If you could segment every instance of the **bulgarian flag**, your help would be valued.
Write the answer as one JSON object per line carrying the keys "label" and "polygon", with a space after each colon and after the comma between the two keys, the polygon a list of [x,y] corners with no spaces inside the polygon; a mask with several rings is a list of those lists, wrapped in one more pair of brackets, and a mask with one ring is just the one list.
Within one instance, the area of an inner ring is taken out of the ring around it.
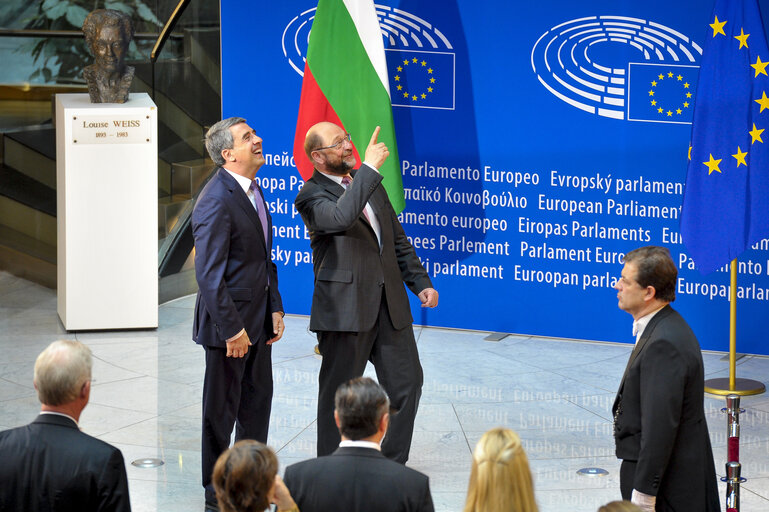
{"label": "bulgarian flag", "polygon": [[305,154],[303,147],[306,133],[311,126],[322,121],[329,121],[341,126],[351,135],[356,158],[359,163],[376,126],[382,127],[377,140],[387,145],[390,155],[379,171],[383,177],[383,183],[395,211],[399,213],[405,208],[405,202],[395,135],[382,33],[372,0],[319,0],[311,31],[306,59],[294,145],[294,159],[301,175],[306,181],[312,176],[313,166]]}

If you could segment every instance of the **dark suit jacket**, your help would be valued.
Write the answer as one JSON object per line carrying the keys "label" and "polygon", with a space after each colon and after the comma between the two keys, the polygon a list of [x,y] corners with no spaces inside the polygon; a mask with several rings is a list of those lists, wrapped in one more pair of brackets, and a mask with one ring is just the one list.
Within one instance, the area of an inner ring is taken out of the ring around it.
{"label": "dark suit jacket", "polygon": [[337,448],[333,454],[297,463],[286,468],[284,481],[301,512],[325,512],[334,511],[357,512],[395,512],[418,511],[430,512],[434,510],[427,476],[384,457],[377,449],[359,447]]}
{"label": "dark suit jacket", "polygon": [[226,340],[237,334],[244,326],[253,344],[272,337],[271,313],[283,310],[278,284],[277,269],[271,258],[272,229],[271,216],[266,212],[268,223],[268,240],[265,242],[258,214],[237,181],[221,167],[200,193],[192,215],[193,233],[195,241],[195,267],[199,291],[197,297],[192,337],[198,344],[226,348]]}
{"label": "dark suit jacket", "polygon": [[700,347],[694,334],[684,319],[668,305],[652,317],[631,355],[614,403],[616,455],[623,460],[637,461],[633,488],[646,494],[657,496],[657,510],[704,512],[720,509],[712,451],[704,411],[704,372]]}
{"label": "dark suit jacket", "polygon": [[102,441],[81,432],[71,419],[57,415],[43,414],[30,424],[0,433],[0,512],[58,512],[69,511],[90,512],[103,511],[126,512],[131,511],[125,465],[120,450]]}
{"label": "dark suit jacket", "polygon": [[[399,330],[414,322],[403,282],[416,294],[433,286],[397,218],[384,189],[381,185],[382,176],[365,164],[357,172],[353,172],[354,180],[347,190],[318,171],[304,184],[295,201],[296,206],[310,232],[314,261],[315,285],[312,304],[310,326],[311,331],[334,331],[357,332],[371,330],[377,318],[383,289],[393,326]],[[362,212],[367,202],[371,205],[381,228],[381,248],[373,230]]]}

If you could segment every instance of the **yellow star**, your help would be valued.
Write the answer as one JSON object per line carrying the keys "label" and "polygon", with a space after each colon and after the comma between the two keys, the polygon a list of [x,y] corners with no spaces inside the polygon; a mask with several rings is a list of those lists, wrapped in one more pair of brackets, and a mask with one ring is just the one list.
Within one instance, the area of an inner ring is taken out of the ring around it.
{"label": "yellow star", "polygon": [[678,82],[679,81],[682,81],[683,79],[682,75],[679,74],[677,77]]}
{"label": "yellow star", "polygon": [[419,60],[415,57],[412,59],[413,63],[417,63],[418,61]]}
{"label": "yellow star", "polygon": [[430,78],[430,83],[435,83],[435,78]]}
{"label": "yellow star", "polygon": [[671,71],[669,72],[668,73],[668,77],[673,77],[673,72]]}
{"label": "yellow star", "polygon": [[654,96],[654,90],[649,90],[651,91],[648,91],[649,96]]}
{"label": "yellow star", "polygon": [[739,146],[738,145],[738,150],[737,154],[730,155],[733,156],[737,161],[737,166],[738,168],[741,164],[747,166],[745,159],[745,156],[749,153],[745,152],[742,152]]}
{"label": "yellow star", "polygon": [[424,61],[421,61],[421,64],[423,67],[427,65],[426,61],[422,60]]}
{"label": "yellow star", "polygon": [[432,87],[428,87],[428,92],[433,92],[433,88]]}
{"label": "yellow star", "polygon": [[689,92],[687,92],[686,96],[687,98],[691,98],[692,94]]}
{"label": "yellow star", "polygon": [[664,109],[661,107],[659,107],[657,111],[659,112],[657,113],[663,113]]}
{"label": "yellow star", "polygon": [[657,101],[656,103],[656,100],[651,100],[651,104],[652,106],[656,105]]}
{"label": "yellow star", "polygon": [[428,68],[428,74],[432,74],[433,73],[433,69],[432,68]]}
{"label": "yellow star", "polygon": [[690,85],[688,82],[685,82],[684,84],[684,88],[688,89]]}
{"label": "yellow star", "polygon": [[396,68],[398,72],[401,72],[403,68],[400,66],[399,66]]}
{"label": "yellow star", "polygon": [[718,166],[722,160],[723,159],[717,159],[717,160],[713,158],[712,154],[710,154],[710,158],[708,162],[703,162],[703,164],[707,166],[709,170],[708,175],[715,171],[721,173],[721,172]]}
{"label": "yellow star", "polygon": [[769,108],[769,99],[766,95],[765,91],[762,91],[762,98],[753,101],[757,102],[760,106],[760,114],[764,109]]}
{"label": "yellow star", "polygon": [[756,141],[763,143],[762,138],[761,140],[761,135],[764,130],[765,129],[757,129],[755,123],[753,123],[753,130],[749,131],[750,134],[752,138],[751,145]]}
{"label": "yellow star", "polygon": [[669,109],[667,112],[667,116],[670,117],[672,116],[672,113]]}
{"label": "yellow star", "polygon": [[720,23],[717,16],[715,16],[715,22],[709,25],[713,30],[713,37],[714,37],[719,33],[725,36],[725,33],[723,29],[724,25],[728,22],[724,21]]}
{"label": "yellow star", "polygon": [[422,93],[421,96],[422,99],[425,99],[426,98],[426,94]]}
{"label": "yellow star", "polygon": [[686,109],[687,108],[689,107],[689,103],[688,102],[684,102],[683,105]]}
{"label": "yellow star", "polygon": [[395,75],[394,78],[395,81],[399,81],[400,79],[399,75]]}
{"label": "yellow star", "polygon": [[676,112],[679,116],[682,112],[682,111],[680,108],[676,110]]}
{"label": "yellow star", "polygon": [[658,84],[657,83],[656,81],[652,81],[651,83],[652,87],[654,87]]}
{"label": "yellow star", "polygon": [[408,92],[404,92],[403,95],[404,98],[408,98],[409,97],[409,93]]}
{"label": "yellow star", "polygon": [[744,34],[744,32],[742,28],[741,27],[741,32],[740,36],[734,36],[734,38],[738,40],[740,43],[738,49],[741,49],[743,46],[747,48],[748,47],[747,42],[747,38],[748,38],[750,34]]}
{"label": "yellow star", "polygon": [[663,74],[659,74],[658,77],[659,80],[664,80],[664,76]]}
{"label": "yellow star", "polygon": [[400,90],[398,91],[402,90],[402,85],[398,84],[397,86],[397,90]]}
{"label": "yellow star", "polygon": [[689,162],[691,160],[691,156],[692,146],[690,145],[688,149],[688,158]]}
{"label": "yellow star", "polygon": [[755,77],[757,77],[761,73],[768,76],[766,70],[766,66],[769,65],[769,62],[762,62],[759,55],[758,57],[757,55],[757,60],[755,64],[751,64],[751,67],[754,67],[755,71]]}
{"label": "yellow star", "polygon": [[416,95],[413,95],[412,98],[413,101],[416,101],[418,99]]}
{"label": "yellow star", "polygon": [[408,60],[404,60],[403,63],[403,64],[407,66],[409,63],[409,61]]}

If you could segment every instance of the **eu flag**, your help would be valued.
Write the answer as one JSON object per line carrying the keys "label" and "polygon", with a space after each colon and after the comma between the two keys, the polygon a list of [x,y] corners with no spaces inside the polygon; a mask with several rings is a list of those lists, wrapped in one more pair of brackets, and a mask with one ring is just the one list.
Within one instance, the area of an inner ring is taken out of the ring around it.
{"label": "eu flag", "polygon": [[698,66],[652,63],[630,63],[628,74],[628,120],[666,123],[691,124],[695,102],[694,93],[696,89]]}
{"label": "eu flag", "polygon": [[455,65],[454,54],[447,52],[423,51],[388,49],[386,53],[387,66],[390,84],[392,106],[441,109],[453,109],[455,105],[454,71]]}
{"label": "eu flag", "polygon": [[752,244],[769,236],[769,131],[765,131],[769,126],[769,76],[766,69],[769,64],[769,54],[760,13],[756,0],[717,0],[707,30],[695,102],[689,163],[681,216],[681,236],[698,269],[703,273],[710,272],[736,258]]}

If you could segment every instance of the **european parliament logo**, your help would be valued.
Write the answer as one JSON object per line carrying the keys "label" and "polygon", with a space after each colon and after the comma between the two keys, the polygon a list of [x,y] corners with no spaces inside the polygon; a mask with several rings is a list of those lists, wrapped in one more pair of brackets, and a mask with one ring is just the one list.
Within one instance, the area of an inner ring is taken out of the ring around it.
{"label": "european parliament logo", "polygon": [[531,66],[541,84],[552,94],[569,105],[595,115],[621,120],[684,124],[691,124],[695,92],[702,49],[686,35],[655,22],[624,16],[593,16],[571,20],[553,27],[540,36],[531,51]]}
{"label": "european parliament logo", "polygon": [[[392,106],[402,107],[453,110],[455,106],[455,55],[453,46],[447,37],[436,27],[422,18],[397,8],[375,4],[384,43]],[[296,16],[288,23],[283,32],[282,43],[283,52],[289,64],[299,75],[303,76],[308,41],[316,9],[312,8]]]}

